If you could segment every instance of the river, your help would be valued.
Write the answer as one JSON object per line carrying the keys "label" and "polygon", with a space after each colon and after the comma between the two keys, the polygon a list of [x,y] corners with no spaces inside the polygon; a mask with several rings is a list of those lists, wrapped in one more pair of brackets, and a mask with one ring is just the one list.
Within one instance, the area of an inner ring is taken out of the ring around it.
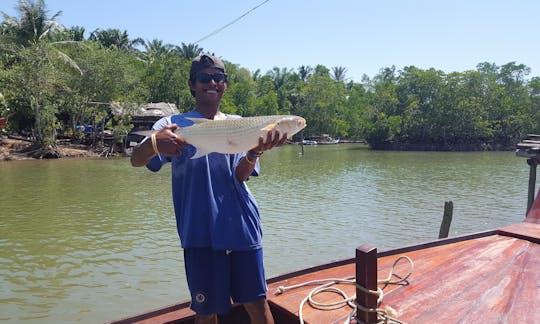
{"label": "river", "polygon": [[[101,323],[188,299],[181,251],[177,237],[170,193],[170,167],[155,174],[143,168],[132,168],[126,158],[112,159],[73,159],[0,162],[0,320],[9,323]],[[402,152],[372,151],[360,143],[322,146],[305,146],[303,155],[299,146],[285,146],[265,153],[262,159],[262,174],[247,183],[259,202],[263,221],[266,270],[269,277],[306,267],[354,256],[354,249],[361,244],[371,244],[382,250],[437,239],[445,201],[453,201],[454,209],[450,237],[490,229],[523,220],[526,207],[529,169],[525,159],[516,157],[514,152]]]}

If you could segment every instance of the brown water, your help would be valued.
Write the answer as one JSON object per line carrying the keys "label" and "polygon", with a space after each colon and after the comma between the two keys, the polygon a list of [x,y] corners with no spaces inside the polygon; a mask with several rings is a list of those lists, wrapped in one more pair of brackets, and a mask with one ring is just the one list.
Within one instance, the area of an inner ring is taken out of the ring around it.
{"label": "brown water", "polygon": [[[154,175],[143,168],[132,168],[126,158],[109,160],[60,160],[0,162],[0,320],[9,323],[100,323],[170,304],[188,298],[181,254],[171,205],[169,167]],[[334,260],[352,257],[357,246],[366,243],[376,246],[381,250],[436,239],[438,234],[445,200],[454,202],[454,218],[450,232],[451,236],[490,229],[522,220],[525,212],[529,169],[524,158],[517,158],[513,152],[434,153],[430,152],[379,152],[367,150],[364,145],[341,145],[306,147],[302,156],[298,146],[287,146],[266,153],[262,159],[262,175],[248,182],[261,207],[264,228],[265,262],[269,276]]]}

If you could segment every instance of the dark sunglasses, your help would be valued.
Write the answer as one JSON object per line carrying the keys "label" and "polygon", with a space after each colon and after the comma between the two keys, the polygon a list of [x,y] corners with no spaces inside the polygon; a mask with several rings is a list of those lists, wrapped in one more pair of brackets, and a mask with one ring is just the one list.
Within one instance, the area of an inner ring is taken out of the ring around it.
{"label": "dark sunglasses", "polygon": [[203,83],[208,83],[212,80],[213,80],[217,83],[223,82],[227,82],[227,75],[223,73],[217,73],[213,74],[205,73],[200,72],[200,73],[195,74],[195,79],[200,82]]}

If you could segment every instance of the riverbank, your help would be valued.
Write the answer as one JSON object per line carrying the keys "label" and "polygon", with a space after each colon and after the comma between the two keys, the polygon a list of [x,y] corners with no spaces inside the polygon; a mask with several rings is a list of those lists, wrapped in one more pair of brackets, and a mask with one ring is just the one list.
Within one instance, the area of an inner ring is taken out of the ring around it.
{"label": "riverbank", "polygon": [[[24,139],[11,136],[0,136],[0,161],[23,160],[41,158],[70,158],[72,157],[79,158],[111,156],[118,154],[112,154],[107,149],[107,155],[87,145],[79,144],[74,144],[69,141],[58,141],[55,151],[57,151],[57,156],[49,157],[36,155],[36,149],[32,147],[32,142]],[[379,144],[370,148],[374,150],[397,151],[436,151],[459,152],[482,151],[510,151],[515,150],[515,145],[485,144],[472,144],[466,145],[444,146],[417,144]],[[339,143],[366,143],[362,141],[353,141],[343,140]]]}
{"label": "riverbank", "polygon": [[[0,161],[11,161],[35,159],[34,155],[35,151],[32,146],[32,142],[22,139],[13,138],[5,136],[1,136],[0,139]],[[70,142],[59,142],[56,149],[62,158],[68,157],[69,158],[73,157],[77,158],[98,157],[101,155],[85,145],[77,144],[73,144]]]}

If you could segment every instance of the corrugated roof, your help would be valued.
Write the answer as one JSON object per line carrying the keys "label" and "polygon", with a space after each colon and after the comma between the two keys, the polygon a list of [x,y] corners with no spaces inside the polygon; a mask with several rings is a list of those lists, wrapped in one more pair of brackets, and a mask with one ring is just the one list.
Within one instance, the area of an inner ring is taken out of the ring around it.
{"label": "corrugated roof", "polygon": [[174,103],[158,102],[160,103],[148,103],[135,108],[130,109],[122,107],[116,103],[111,104],[112,110],[115,115],[120,115],[129,114],[134,117],[148,117],[152,116],[157,117],[163,117],[168,116],[179,113],[178,109]]}

